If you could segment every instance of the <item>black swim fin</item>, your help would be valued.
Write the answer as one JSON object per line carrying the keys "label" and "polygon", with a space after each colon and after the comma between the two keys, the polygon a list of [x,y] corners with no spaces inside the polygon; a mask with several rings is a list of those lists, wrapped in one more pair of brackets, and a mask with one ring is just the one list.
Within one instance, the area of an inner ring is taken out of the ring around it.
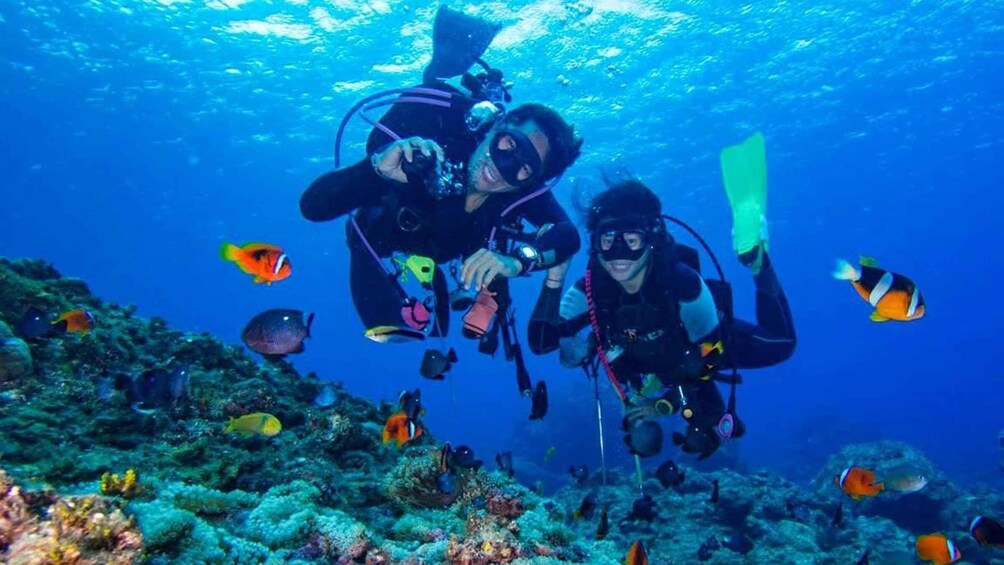
{"label": "black swim fin", "polygon": [[432,60],[424,71],[423,78],[425,82],[455,77],[466,72],[486,50],[502,26],[482,19],[466,15],[442,5],[437,12],[433,27],[433,51]]}

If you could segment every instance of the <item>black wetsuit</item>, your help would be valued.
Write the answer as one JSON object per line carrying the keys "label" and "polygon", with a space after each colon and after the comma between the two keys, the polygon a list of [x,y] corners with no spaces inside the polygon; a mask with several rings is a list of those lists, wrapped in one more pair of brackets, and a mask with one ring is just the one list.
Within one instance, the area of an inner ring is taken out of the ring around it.
{"label": "black wetsuit", "polygon": [[[762,271],[754,277],[757,295],[757,324],[733,319],[729,336],[723,336],[713,295],[697,271],[677,259],[671,245],[655,250],[641,290],[629,295],[594,259],[590,261],[591,292],[604,349],[616,377],[624,386],[639,389],[644,385],[644,375],[655,375],[665,390],[661,394],[677,411],[683,406],[682,397],[693,411],[690,426],[708,429],[716,425],[727,409],[714,380],[700,379],[714,370],[734,368],[756,368],[778,364],[792,356],[796,341],[790,309],[769,259],[765,256]],[[544,287],[529,323],[528,340],[532,352],[540,354],[558,349],[561,339],[573,337],[581,330],[591,325],[584,279],[579,279],[562,298],[560,289]],[[729,344],[729,356],[714,352],[702,358],[702,344],[712,346],[719,341]]]}
{"label": "black wetsuit", "polygon": [[[439,264],[466,257],[487,245],[492,227],[499,225],[502,211],[525,195],[527,191],[490,195],[478,209],[470,213],[465,211],[465,195],[456,195],[437,199],[419,182],[404,184],[380,178],[368,157],[355,164],[321,175],[302,195],[300,205],[303,216],[310,221],[329,221],[358,209],[356,220],[376,254],[385,259],[397,251],[429,257]],[[465,117],[474,101],[459,95],[459,91],[444,84],[425,85],[454,93],[453,104],[447,108],[422,104],[396,103],[379,121],[401,138],[417,136],[435,141],[443,148],[447,161],[465,166],[482,138],[466,126]],[[351,256],[350,285],[356,310],[366,328],[402,325],[400,287],[383,271],[349,221],[347,228],[347,238]],[[519,206],[506,220],[518,215],[534,226],[553,225],[533,243],[545,260],[535,268],[540,269],[565,260],[579,249],[579,235],[552,193],[547,192]],[[446,333],[448,319],[447,280],[438,267],[434,279],[440,333]],[[367,140],[367,155],[373,155],[395,140],[376,127]]]}

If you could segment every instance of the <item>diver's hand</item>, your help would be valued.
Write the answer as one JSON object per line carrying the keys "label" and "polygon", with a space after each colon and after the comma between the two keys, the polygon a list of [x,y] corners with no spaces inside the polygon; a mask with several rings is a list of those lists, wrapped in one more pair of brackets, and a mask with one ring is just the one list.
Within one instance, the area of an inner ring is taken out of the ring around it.
{"label": "diver's hand", "polygon": [[461,278],[466,288],[480,290],[486,287],[499,275],[508,278],[518,277],[523,267],[516,258],[510,257],[482,248],[466,259],[463,263],[461,271]]}
{"label": "diver's hand", "polygon": [[628,399],[628,403],[625,412],[625,419],[632,423],[639,421],[652,420],[659,416],[656,405],[657,399],[652,399],[640,396],[634,396]]}
{"label": "diver's hand", "polygon": [[545,285],[550,288],[555,289],[559,289],[563,287],[565,278],[570,267],[571,259],[565,260],[565,262],[555,265],[547,270]]}
{"label": "diver's hand", "polygon": [[408,179],[402,167],[404,160],[411,164],[416,149],[426,156],[431,156],[434,152],[441,163],[445,158],[444,150],[434,141],[417,137],[412,137],[394,142],[383,150],[372,157],[371,162],[376,173],[383,178],[401,183],[407,183]]}
{"label": "diver's hand", "polygon": [[636,394],[628,399],[625,414],[625,420],[631,422],[649,420],[673,414],[675,409],[671,401],[665,397],[648,397]]}

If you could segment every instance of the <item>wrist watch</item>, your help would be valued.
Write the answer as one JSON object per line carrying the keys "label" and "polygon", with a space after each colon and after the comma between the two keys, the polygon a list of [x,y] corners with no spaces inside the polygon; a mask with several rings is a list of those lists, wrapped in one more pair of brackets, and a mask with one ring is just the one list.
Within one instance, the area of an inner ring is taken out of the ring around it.
{"label": "wrist watch", "polygon": [[533,247],[527,244],[520,244],[515,249],[515,258],[521,263],[521,275],[526,275],[538,264],[540,256],[539,252]]}

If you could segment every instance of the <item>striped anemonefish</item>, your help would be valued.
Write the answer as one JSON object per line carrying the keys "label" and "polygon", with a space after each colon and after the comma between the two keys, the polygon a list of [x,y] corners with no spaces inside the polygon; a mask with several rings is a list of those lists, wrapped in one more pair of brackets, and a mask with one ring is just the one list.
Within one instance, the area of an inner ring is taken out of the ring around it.
{"label": "striped anemonefish", "polygon": [[884,484],[876,481],[875,473],[869,470],[857,467],[849,467],[843,471],[840,475],[834,477],[834,482],[844,492],[853,499],[857,501],[864,497],[874,497],[885,488]]}
{"label": "striped anemonefish", "polygon": [[643,544],[640,540],[634,541],[629,550],[624,561],[625,565],[648,565],[649,561],[648,556]]}
{"label": "striped anemonefish", "polygon": [[970,533],[981,546],[994,546],[1000,548],[1004,548],[1004,527],[998,522],[990,518],[983,516],[978,516],[970,523]]}
{"label": "striped anemonefish", "polygon": [[401,411],[393,414],[388,418],[382,432],[382,443],[386,444],[394,440],[396,447],[400,448],[404,444],[421,436],[423,432],[422,427],[409,418],[405,412]]}
{"label": "striped anemonefish", "polygon": [[288,278],[291,274],[291,264],[287,256],[279,246],[261,243],[248,243],[239,247],[233,244],[225,243],[221,249],[221,256],[226,260],[233,262],[245,273],[254,275],[253,281],[257,284],[265,283],[269,285],[274,282]]}
{"label": "striped anemonefish", "polygon": [[69,333],[78,333],[86,336],[88,332],[94,328],[95,324],[94,318],[88,311],[78,309],[66,312],[60,315],[57,320],[51,323],[52,326],[61,331]]}
{"label": "striped anemonefish", "polygon": [[925,315],[925,303],[921,293],[913,281],[902,275],[878,268],[874,259],[863,257],[859,260],[861,267],[860,271],[848,262],[843,260],[838,260],[836,269],[833,273],[834,278],[841,280],[849,280],[862,298],[870,303],[875,309],[871,315],[871,321],[882,322],[890,320],[907,321],[919,319]]}
{"label": "striped anemonefish", "polygon": [[960,560],[962,556],[961,553],[952,541],[947,539],[943,534],[938,533],[936,534],[924,535],[918,536],[915,543],[917,556],[922,560],[930,563],[934,565],[949,565]]}

